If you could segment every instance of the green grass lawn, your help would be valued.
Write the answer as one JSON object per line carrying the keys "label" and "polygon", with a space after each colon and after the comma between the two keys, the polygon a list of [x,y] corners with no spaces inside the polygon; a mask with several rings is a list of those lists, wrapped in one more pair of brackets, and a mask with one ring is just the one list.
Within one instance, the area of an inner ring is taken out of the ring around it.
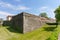
{"label": "green grass lawn", "polygon": [[[56,29],[55,26],[45,25],[40,28],[28,33],[24,34],[23,34],[16,32],[12,32],[7,29],[8,27],[9,26],[5,27],[1,26],[0,29],[0,40],[57,40],[57,37],[60,31],[60,28],[59,25]],[[16,31],[14,30],[11,28],[12,31]]]}

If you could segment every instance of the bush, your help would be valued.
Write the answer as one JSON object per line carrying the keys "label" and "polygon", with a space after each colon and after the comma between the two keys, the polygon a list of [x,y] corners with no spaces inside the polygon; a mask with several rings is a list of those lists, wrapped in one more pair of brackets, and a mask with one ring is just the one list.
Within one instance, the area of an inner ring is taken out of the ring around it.
{"label": "bush", "polygon": [[11,22],[9,21],[4,21],[3,24],[3,26],[10,26],[11,24]]}

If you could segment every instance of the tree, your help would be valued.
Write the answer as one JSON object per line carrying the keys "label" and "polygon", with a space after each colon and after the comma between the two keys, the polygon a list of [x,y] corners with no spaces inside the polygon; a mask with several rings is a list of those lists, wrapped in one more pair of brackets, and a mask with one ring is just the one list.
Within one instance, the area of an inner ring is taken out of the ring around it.
{"label": "tree", "polygon": [[56,28],[58,25],[59,20],[60,22],[60,6],[53,12],[55,13],[56,23],[57,23]]}
{"label": "tree", "polygon": [[47,14],[44,12],[42,14],[41,12],[39,16],[43,17],[48,18]]}

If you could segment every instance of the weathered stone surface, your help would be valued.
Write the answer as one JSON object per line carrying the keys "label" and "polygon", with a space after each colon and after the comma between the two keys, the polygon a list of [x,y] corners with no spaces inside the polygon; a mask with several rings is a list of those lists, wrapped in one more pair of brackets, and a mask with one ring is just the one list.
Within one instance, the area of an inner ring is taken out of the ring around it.
{"label": "weathered stone surface", "polygon": [[12,17],[11,24],[12,22],[12,27],[22,33],[23,33],[23,13],[16,15]]}
{"label": "weathered stone surface", "polygon": [[24,20],[24,33],[29,32],[38,28],[41,27],[42,23],[41,19],[40,18],[40,17],[34,15],[28,14],[24,14],[24,18],[23,16]]}
{"label": "weathered stone surface", "polygon": [[23,12],[22,13],[15,16],[13,16],[11,22],[12,20],[13,28],[16,28],[14,29],[18,30],[23,33],[31,32],[32,31],[36,29],[41,27],[45,22],[44,20],[41,20],[41,17],[30,14]]}

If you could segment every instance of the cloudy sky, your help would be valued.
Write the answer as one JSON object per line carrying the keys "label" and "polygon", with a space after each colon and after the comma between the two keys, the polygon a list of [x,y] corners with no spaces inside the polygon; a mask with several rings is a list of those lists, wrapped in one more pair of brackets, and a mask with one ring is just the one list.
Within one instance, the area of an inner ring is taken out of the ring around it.
{"label": "cloudy sky", "polygon": [[60,0],[0,0],[0,18],[7,19],[5,18],[9,15],[14,15],[18,14],[22,12],[27,12],[31,14],[39,15],[40,13],[45,12],[47,13],[49,17],[54,18],[54,11],[60,4]]}

